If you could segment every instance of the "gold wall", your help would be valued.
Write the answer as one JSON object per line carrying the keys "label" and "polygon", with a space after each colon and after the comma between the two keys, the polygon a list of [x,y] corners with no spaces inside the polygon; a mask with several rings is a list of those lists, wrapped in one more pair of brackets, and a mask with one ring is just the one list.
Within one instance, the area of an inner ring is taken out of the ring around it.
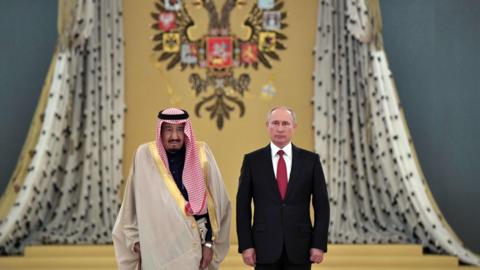
{"label": "gold wall", "polygon": [[[311,101],[313,90],[312,72],[314,64],[312,54],[315,38],[317,0],[285,0],[284,10],[288,13],[286,21],[289,25],[284,31],[288,38],[285,43],[287,50],[279,51],[281,62],[273,61],[273,70],[262,67],[257,71],[252,69],[248,70],[252,80],[249,89],[244,98],[246,109],[245,115],[240,119],[237,110],[231,114],[230,120],[226,121],[222,130],[218,130],[214,121],[210,120],[204,111],[201,119],[194,116],[193,109],[198,100],[190,88],[188,77],[192,70],[186,70],[182,72],[177,69],[166,71],[165,63],[157,64],[152,50],[154,42],[149,39],[156,32],[149,26],[154,22],[150,13],[155,11],[154,0],[124,0],[125,62],[126,103],[128,109],[125,122],[124,175],[127,175],[134,151],[139,144],[154,140],[157,113],[162,108],[174,106],[183,108],[190,112],[197,139],[207,142],[212,150],[223,175],[232,203],[234,213],[230,239],[236,244],[235,223],[235,197],[243,154],[266,145],[269,141],[265,124],[267,112],[274,106],[285,105],[292,107],[296,111],[299,124],[293,141],[298,146],[313,150],[312,108]],[[232,10],[231,19],[232,30],[238,35],[244,34],[246,29],[241,26],[255,0],[247,0],[246,6]],[[192,5],[193,0],[187,0],[187,7],[198,26],[192,34],[201,35],[206,26],[208,18],[203,10]],[[269,99],[261,96],[261,87],[271,81],[277,90],[277,94]],[[215,0],[218,8],[225,1]],[[204,71],[199,71],[200,75],[205,76]]]}

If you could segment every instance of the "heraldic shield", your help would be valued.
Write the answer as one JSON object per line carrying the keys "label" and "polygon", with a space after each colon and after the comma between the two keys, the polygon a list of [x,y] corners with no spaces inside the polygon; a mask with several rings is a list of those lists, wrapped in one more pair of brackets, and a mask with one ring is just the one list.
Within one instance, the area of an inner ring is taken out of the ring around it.
{"label": "heraldic shield", "polygon": [[[248,89],[251,80],[249,73],[244,72],[235,78],[235,71],[241,68],[245,70],[252,69],[257,70],[262,66],[268,69],[272,68],[272,61],[280,61],[278,51],[285,50],[286,35],[282,31],[288,26],[285,22],[287,16],[284,7],[284,1],[266,0],[256,0],[242,25],[250,29],[248,37],[242,39],[231,32],[230,15],[238,7],[242,7],[247,4],[247,0],[225,0],[221,9],[218,11],[214,0],[194,0],[189,2],[177,0],[156,0],[155,5],[156,10],[150,14],[154,20],[152,27],[156,32],[152,39],[154,43],[154,51],[157,55],[157,61],[166,63],[166,69],[170,70],[177,66],[182,71],[192,70],[189,79],[192,89],[199,100],[195,106],[195,114],[200,118],[202,109],[207,111],[211,119],[215,120],[217,128],[222,129],[224,125],[224,120],[230,118],[230,114],[238,108],[240,118],[244,115],[246,110],[243,100],[244,94]],[[195,39],[189,36],[189,28],[196,25],[189,13],[189,7],[198,8],[204,8],[208,15],[208,32],[199,38]],[[198,70],[205,71],[205,78],[198,74]]]}

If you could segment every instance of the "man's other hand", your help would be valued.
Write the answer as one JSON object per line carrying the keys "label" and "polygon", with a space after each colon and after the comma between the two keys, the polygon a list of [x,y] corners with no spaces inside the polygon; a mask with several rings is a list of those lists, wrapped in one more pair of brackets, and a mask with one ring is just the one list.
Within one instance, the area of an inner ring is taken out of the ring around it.
{"label": "man's other hand", "polygon": [[248,248],[242,252],[242,257],[245,264],[250,266],[255,267],[256,261],[256,256],[255,249],[253,248]]}
{"label": "man's other hand", "polygon": [[206,268],[210,264],[213,257],[213,249],[211,248],[209,248],[203,245],[202,248],[202,258],[200,264],[200,269],[202,269]]}
{"label": "man's other hand", "polygon": [[322,250],[315,248],[311,248],[310,251],[310,261],[313,263],[318,264],[322,262],[324,257],[324,252]]}

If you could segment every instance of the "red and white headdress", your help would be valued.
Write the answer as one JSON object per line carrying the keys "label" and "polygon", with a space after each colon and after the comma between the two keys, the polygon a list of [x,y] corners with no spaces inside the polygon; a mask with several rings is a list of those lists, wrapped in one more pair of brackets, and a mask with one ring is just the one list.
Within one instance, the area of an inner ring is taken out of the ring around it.
{"label": "red and white headdress", "polygon": [[192,128],[191,122],[188,118],[189,116],[187,112],[183,110],[175,108],[169,108],[159,112],[158,117],[156,133],[156,143],[157,149],[162,160],[168,170],[169,166],[166,151],[163,145],[161,135],[162,123],[179,124],[185,124],[184,131],[185,138],[184,141],[186,149],[184,166],[182,178],[183,182],[188,194],[189,200],[186,205],[185,208],[186,213],[190,215],[201,215],[207,213],[207,207],[206,198],[207,198],[205,182],[201,167],[199,154],[194,134]]}

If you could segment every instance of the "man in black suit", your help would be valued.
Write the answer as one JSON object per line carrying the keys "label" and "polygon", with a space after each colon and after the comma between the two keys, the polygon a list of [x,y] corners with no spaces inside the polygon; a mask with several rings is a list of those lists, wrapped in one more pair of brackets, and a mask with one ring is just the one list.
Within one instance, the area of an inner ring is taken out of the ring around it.
{"label": "man in black suit", "polygon": [[[324,176],[318,155],[295,146],[290,142],[297,124],[295,114],[289,107],[276,107],[269,112],[266,125],[272,142],[265,147],[245,155],[242,166],[237,195],[237,229],[239,249],[245,263],[250,266],[254,266],[256,270],[275,269],[311,269],[311,263],[321,263],[327,249],[329,218],[329,205]],[[314,211],[314,219],[313,228],[310,216],[310,201]],[[252,198],[254,203],[253,226],[251,204]]]}

